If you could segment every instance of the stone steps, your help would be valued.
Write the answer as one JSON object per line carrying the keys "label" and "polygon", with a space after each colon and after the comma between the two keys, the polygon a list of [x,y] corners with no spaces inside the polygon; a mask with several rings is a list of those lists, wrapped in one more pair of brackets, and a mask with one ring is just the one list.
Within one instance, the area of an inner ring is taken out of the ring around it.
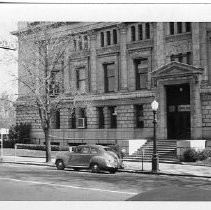
{"label": "stone steps", "polygon": [[[169,161],[167,160],[175,161],[177,160],[176,153],[176,141],[166,140],[158,140],[157,143],[157,151],[159,158],[159,160],[164,160]],[[153,152],[153,142],[152,140],[148,140],[144,145],[131,155],[127,158],[141,158],[141,160],[143,155],[142,153],[144,150],[144,160],[151,160]]]}

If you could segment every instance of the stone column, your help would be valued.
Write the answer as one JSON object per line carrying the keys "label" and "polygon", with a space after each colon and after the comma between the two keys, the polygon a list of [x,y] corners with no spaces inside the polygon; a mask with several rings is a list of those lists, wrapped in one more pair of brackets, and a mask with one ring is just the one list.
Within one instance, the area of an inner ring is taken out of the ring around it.
{"label": "stone column", "polygon": [[206,80],[207,82],[208,78],[208,49],[207,36],[206,23],[200,23],[201,27],[200,28],[200,46],[201,56],[200,54],[201,65],[204,70],[202,77],[202,80]]}
{"label": "stone column", "polygon": [[90,85],[91,83],[90,88],[91,93],[96,93],[97,87],[97,79],[96,62],[96,49],[97,45],[96,41],[97,39],[97,35],[95,31],[93,30],[94,31],[89,31],[90,43]]}
{"label": "stone column", "polygon": [[191,113],[191,139],[202,139],[202,118],[201,107],[200,90],[200,79],[197,79],[197,81],[192,80],[194,81],[191,84],[191,106],[192,104]]}
{"label": "stone column", "polygon": [[125,23],[119,25],[120,33],[120,89],[123,90],[127,90],[127,53],[126,49],[127,39],[127,28]]}
{"label": "stone column", "polygon": [[164,65],[165,63],[165,40],[164,27],[164,23],[160,22],[156,22],[158,23],[155,23],[154,38],[155,55],[155,68],[157,69]]}
{"label": "stone column", "polygon": [[[207,45],[208,49],[208,57],[210,58],[211,56],[211,34],[209,31],[208,36],[208,47]],[[209,59],[208,60],[208,81],[210,85],[211,83],[211,59]]]}
{"label": "stone column", "polygon": [[193,65],[197,67],[200,67],[200,32],[199,23],[194,22],[193,24],[192,22],[192,45],[193,61]]}

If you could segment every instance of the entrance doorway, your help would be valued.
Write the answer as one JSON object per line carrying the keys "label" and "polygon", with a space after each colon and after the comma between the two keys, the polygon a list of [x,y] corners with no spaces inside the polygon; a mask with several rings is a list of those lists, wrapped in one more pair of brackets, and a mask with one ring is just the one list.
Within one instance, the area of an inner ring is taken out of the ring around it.
{"label": "entrance doorway", "polygon": [[191,126],[190,117],[190,85],[188,84],[182,84],[180,85],[172,85],[166,86],[167,116],[167,133],[168,139],[190,139],[191,133],[190,124]]}

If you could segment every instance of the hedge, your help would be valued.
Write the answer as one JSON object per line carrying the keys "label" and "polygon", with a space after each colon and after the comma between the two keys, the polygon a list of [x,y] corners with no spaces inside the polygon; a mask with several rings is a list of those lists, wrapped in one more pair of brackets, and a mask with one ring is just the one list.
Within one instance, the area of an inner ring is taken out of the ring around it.
{"label": "hedge", "polygon": [[[23,149],[34,150],[38,150],[45,151],[46,150],[46,146],[45,145],[33,144],[16,144],[18,150],[19,149]],[[51,145],[51,151],[69,151],[69,147],[67,146],[63,146]]]}
{"label": "hedge", "polygon": [[188,148],[190,149],[185,150],[181,158],[181,161],[187,162],[191,162],[202,161],[210,157],[211,157],[211,149],[209,149],[207,148],[201,151],[196,151],[196,150],[192,148]]}

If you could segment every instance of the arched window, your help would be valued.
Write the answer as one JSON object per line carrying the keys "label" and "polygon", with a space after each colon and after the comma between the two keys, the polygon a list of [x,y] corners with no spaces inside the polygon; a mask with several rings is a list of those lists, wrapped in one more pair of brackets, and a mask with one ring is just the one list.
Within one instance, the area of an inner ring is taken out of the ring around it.
{"label": "arched window", "polygon": [[111,36],[110,31],[107,31],[107,45],[111,45]]}
{"label": "arched window", "polygon": [[104,47],[104,32],[101,32],[101,47]]}
{"label": "arched window", "polygon": [[145,25],[145,31],[146,39],[150,39],[150,25],[151,24],[147,23]]}
{"label": "arched window", "polygon": [[136,31],[135,26],[131,26],[131,41],[135,41],[136,39]]}
{"label": "arched window", "polygon": [[113,44],[117,44],[117,30],[115,28],[113,31]]}

